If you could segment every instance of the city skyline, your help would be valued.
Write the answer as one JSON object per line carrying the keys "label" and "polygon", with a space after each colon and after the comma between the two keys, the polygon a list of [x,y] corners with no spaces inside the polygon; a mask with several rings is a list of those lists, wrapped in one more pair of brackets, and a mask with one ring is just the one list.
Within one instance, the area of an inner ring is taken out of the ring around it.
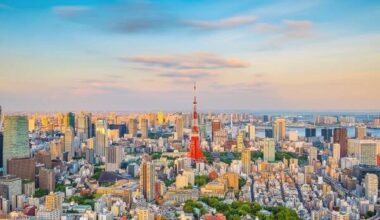
{"label": "city skyline", "polygon": [[378,47],[380,43],[379,27],[376,23],[380,16],[379,5],[374,1],[364,1],[358,2],[304,1],[297,4],[275,1],[238,2],[224,1],[211,2],[135,1],[57,1],[53,3],[44,1],[1,1],[0,6],[0,70],[0,102],[6,112],[19,111],[174,111],[190,109],[191,89],[195,80],[198,84],[199,104],[201,110],[294,111],[380,111],[380,104],[377,100],[377,86],[380,81],[380,68]]}

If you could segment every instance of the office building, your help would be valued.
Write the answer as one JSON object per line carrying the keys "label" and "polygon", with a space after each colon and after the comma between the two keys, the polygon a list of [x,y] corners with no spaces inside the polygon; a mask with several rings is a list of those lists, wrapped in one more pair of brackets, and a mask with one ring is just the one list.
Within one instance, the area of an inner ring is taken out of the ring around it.
{"label": "office building", "polygon": [[245,148],[244,139],[245,135],[245,131],[244,130],[240,130],[238,133],[236,140],[236,148],[238,149],[235,149],[239,152],[240,152]]}
{"label": "office building", "polygon": [[162,112],[158,112],[157,115],[157,123],[159,126],[163,124],[164,122],[164,113]]}
{"label": "office building", "polygon": [[55,175],[54,170],[50,169],[42,168],[39,173],[39,186],[40,188],[45,189],[49,191],[54,191],[55,187]]}
{"label": "office building", "polygon": [[312,137],[316,137],[316,128],[314,127],[310,127],[308,128],[309,127],[305,128],[305,137],[308,138]]}
{"label": "office building", "polygon": [[11,175],[14,175],[22,179],[26,179],[29,180],[34,181],[35,177],[35,169],[36,163],[34,158],[13,158],[8,160],[7,167],[7,173]]}
{"label": "office building", "polygon": [[338,143],[334,143],[333,146],[333,159],[334,157],[336,161],[339,162],[340,158],[340,144]]}
{"label": "office building", "polygon": [[62,206],[62,201],[59,195],[54,193],[55,192],[50,192],[49,194],[45,196],[45,208],[51,210],[55,209],[59,209],[60,210]]}
{"label": "office building", "polygon": [[[13,175],[6,175],[0,177],[0,186],[2,186],[0,192],[1,190],[0,195],[6,196],[5,198],[9,200],[13,198],[11,197],[14,195],[20,195],[22,192],[22,183],[21,178],[17,177]],[[3,190],[3,189],[6,189],[5,194]]]}
{"label": "office building", "polygon": [[282,118],[277,118],[274,123],[273,128],[273,137],[276,142],[278,142],[284,140],[285,140],[286,132],[286,120]]}
{"label": "office building", "polygon": [[46,168],[52,168],[51,155],[48,151],[44,150],[40,150],[35,156],[36,162],[40,164],[44,164]]}
{"label": "office building", "polygon": [[96,121],[96,130],[95,149],[95,154],[104,158],[105,154],[106,147],[108,147],[108,136],[107,138],[108,133],[107,130],[108,130],[107,126],[107,122],[105,119],[101,119]]}
{"label": "office building", "polygon": [[82,143],[84,141],[91,137],[92,130],[91,115],[92,114],[87,114],[83,112],[82,112],[78,115],[77,120],[77,130],[76,128],[77,135]]}
{"label": "office building", "polygon": [[137,120],[135,118],[131,118],[129,119],[128,128],[128,132],[131,136],[132,137],[136,137],[137,133]]}
{"label": "office building", "polygon": [[321,129],[321,135],[324,139],[325,142],[330,142],[331,138],[333,135],[333,130],[329,128],[325,128]]}
{"label": "office building", "polygon": [[265,129],[265,138],[273,138],[273,129]]}
{"label": "office building", "polygon": [[251,153],[250,149],[244,149],[242,152],[242,167],[243,173],[248,174],[246,175],[250,174],[251,170]]}
{"label": "office building", "polygon": [[[61,141],[59,140],[53,140],[49,142],[49,146],[51,159],[61,158],[62,156],[63,148],[62,150],[62,145]],[[62,142],[64,142],[64,138],[63,140]]]}
{"label": "office building", "polygon": [[264,139],[263,153],[264,161],[269,162],[274,162],[275,160],[275,143],[273,139],[265,138],[267,139]]}
{"label": "office building", "polygon": [[250,124],[248,126],[248,136],[249,140],[255,140],[256,136],[256,129],[254,125]]}
{"label": "office building", "polygon": [[140,190],[144,198],[148,201],[152,201],[154,198],[155,193],[154,192],[155,172],[154,168],[154,164],[150,161],[143,160],[141,164],[140,171]]}
{"label": "office building", "polygon": [[358,158],[361,164],[370,165],[377,165],[377,160],[378,150],[377,143],[374,141],[366,141],[362,140],[364,141],[360,141],[360,157]]}
{"label": "office building", "polygon": [[148,119],[144,118],[142,118],[140,122],[141,138],[145,139],[148,138],[148,133],[149,129],[148,124]]}
{"label": "office building", "polygon": [[75,114],[71,112],[70,112],[65,115],[63,121],[64,119],[64,127],[66,128],[70,127],[73,128],[73,129],[75,133]]}
{"label": "office building", "polygon": [[358,126],[356,127],[355,128],[355,138],[358,139],[364,139],[365,136],[366,138],[366,127],[364,126]]}
{"label": "office building", "polygon": [[117,145],[115,146],[111,146],[107,148],[106,149],[106,171],[114,171],[120,168],[120,165],[122,161],[124,153],[122,147],[122,146]]}
{"label": "office building", "polygon": [[73,144],[74,146],[74,136],[75,138],[74,129],[71,127],[66,127],[64,135],[64,152],[67,152],[68,154],[68,160],[72,160],[71,159],[74,155]]}
{"label": "office building", "polygon": [[184,130],[184,121],[182,115],[178,115],[180,116],[176,117],[176,130],[177,138],[178,140],[182,140],[184,135],[183,128]]}
{"label": "office building", "polygon": [[333,143],[339,143],[340,145],[340,152],[341,150],[340,156],[342,157],[346,157],[347,155],[347,150],[348,152],[347,145],[347,129],[345,128],[335,128],[334,130]]}
{"label": "office building", "polygon": [[366,198],[372,202],[372,203],[376,203],[377,202],[378,194],[378,176],[375,174],[367,173],[365,176],[365,181],[364,179],[365,185],[365,194]]}
{"label": "office building", "polygon": [[53,209],[53,210],[42,208],[44,209],[39,209],[36,214],[36,216],[37,220],[48,220],[57,219],[61,219],[61,214],[59,209]]}
{"label": "office building", "polygon": [[212,122],[211,126],[212,134],[212,139],[214,142],[214,137],[216,132],[220,131],[222,127],[221,122],[219,119],[214,119]]}
{"label": "office building", "polygon": [[3,173],[6,174],[7,170],[7,163],[8,159],[29,157],[30,155],[29,141],[28,132],[28,120],[26,116],[6,116],[4,120],[4,131],[3,136],[4,134],[3,153]]}
{"label": "office building", "polygon": [[31,197],[35,192],[35,182],[33,181],[24,181],[26,180],[22,181],[22,193],[29,197]]}

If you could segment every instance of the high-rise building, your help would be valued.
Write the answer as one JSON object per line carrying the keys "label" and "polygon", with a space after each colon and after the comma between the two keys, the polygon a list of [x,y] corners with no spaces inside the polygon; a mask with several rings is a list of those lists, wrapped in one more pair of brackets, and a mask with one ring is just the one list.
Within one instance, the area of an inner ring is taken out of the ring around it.
{"label": "high-rise building", "polygon": [[309,155],[308,159],[309,161],[309,165],[312,165],[314,161],[317,161],[318,151],[319,150],[315,147],[310,147],[309,150]]}
{"label": "high-rise building", "polygon": [[122,146],[117,145],[115,146],[111,146],[107,148],[106,149],[106,170],[109,171],[114,171],[118,169],[119,168],[123,158],[124,153],[123,152]]}
{"label": "high-rise building", "polygon": [[248,124],[248,136],[249,140],[255,140],[256,136],[256,130],[254,125],[250,124],[249,126]]}
{"label": "high-rise building", "polygon": [[364,138],[366,135],[366,127],[364,126],[358,126],[356,127],[355,128],[355,138],[358,139],[364,139]]}
{"label": "high-rise building", "polygon": [[74,155],[73,147],[74,141],[74,137],[75,137],[73,128],[69,126],[70,127],[66,127],[64,135],[64,152],[68,152],[68,160],[70,160]]}
{"label": "high-rise building", "polygon": [[55,187],[55,175],[54,170],[50,169],[42,168],[39,172],[39,187],[43,189],[45,189],[49,191],[54,191]]}
{"label": "high-rise building", "polygon": [[242,167],[243,173],[248,174],[246,175],[250,174],[251,170],[251,153],[250,149],[244,149],[242,152]]}
{"label": "high-rise building", "polygon": [[[73,127],[71,128],[75,129],[75,114],[71,112],[67,113],[64,117],[64,126],[65,128],[69,127]],[[75,133],[75,130],[74,131]]]}
{"label": "high-rise building", "polygon": [[45,196],[45,208],[50,210],[57,209],[61,209],[62,205],[62,202],[60,196],[54,193],[55,192],[50,192],[49,194]]}
{"label": "high-rise building", "polygon": [[375,174],[367,173],[365,176],[365,195],[367,199],[374,203],[378,202],[377,201],[378,195],[378,176]]}
{"label": "high-rise building", "polygon": [[1,155],[3,155],[4,144],[4,137],[2,132],[0,130],[0,175],[3,173],[3,156],[2,157]]}
{"label": "high-rise building", "polygon": [[219,119],[214,119],[212,122],[211,126],[212,132],[212,140],[214,140],[215,133],[221,130],[222,127],[221,122]]}
{"label": "high-rise building", "polygon": [[29,132],[33,132],[35,129],[35,124],[36,122],[34,117],[32,117],[28,119],[28,130]]}
{"label": "high-rise building", "polygon": [[2,107],[0,104],[0,130],[2,128],[3,116]]}
{"label": "high-rise building", "polygon": [[361,164],[370,165],[377,165],[377,161],[378,149],[377,143],[374,141],[369,141],[371,140],[365,141],[364,140],[360,142],[360,157],[358,158]]}
{"label": "high-rise building", "polygon": [[3,158],[3,173],[6,174],[7,170],[7,159],[29,157],[30,153],[28,133],[28,120],[26,116],[6,116],[4,120],[4,135]]}
{"label": "high-rise building", "polygon": [[[20,195],[22,192],[22,182],[21,178],[17,177],[13,175],[6,175],[0,177],[0,188],[4,188],[8,189],[4,192],[1,192],[0,194],[4,196],[5,196],[5,198],[11,200],[13,195]],[[1,187],[1,186],[5,186],[6,187]]]}
{"label": "high-rise building", "polygon": [[96,134],[95,149],[95,153],[96,155],[104,157],[105,155],[105,148],[108,147],[108,143],[107,130],[108,130],[107,126],[107,122],[105,119],[101,119],[96,121]]}
{"label": "high-rise building", "polygon": [[240,130],[238,133],[237,137],[236,138],[236,149],[239,153],[240,152],[245,148],[244,139],[245,135],[245,131],[244,130]]}
{"label": "high-rise building", "polygon": [[62,157],[62,144],[60,140],[53,140],[49,142],[49,146],[51,157],[51,159],[56,159],[57,157],[60,158]]}
{"label": "high-rise building", "polygon": [[177,138],[178,140],[182,140],[184,135],[183,128],[184,130],[184,121],[182,115],[178,115],[180,116],[176,117],[176,128]]}
{"label": "high-rise building", "polygon": [[203,161],[204,159],[203,153],[201,149],[200,142],[200,134],[198,124],[198,118],[199,116],[197,112],[197,102],[195,93],[196,89],[196,87],[194,84],[194,94],[193,105],[193,109],[192,118],[193,116],[192,125],[192,129],[190,143],[188,154],[188,156],[191,160],[196,161]]}
{"label": "high-rise building", "polygon": [[141,138],[146,139],[144,138],[148,138],[148,129],[149,131],[148,124],[148,119],[144,118],[142,118],[140,122]]}
{"label": "high-rise building", "polygon": [[34,158],[13,158],[8,160],[7,167],[7,173],[11,175],[14,175],[22,179],[26,179],[29,180],[34,181],[35,177],[35,169],[36,163]]}
{"label": "high-rise building", "polygon": [[36,162],[40,164],[44,164],[46,168],[52,168],[51,156],[51,152],[50,154],[49,152],[45,150],[42,150],[38,152],[35,156]]}
{"label": "high-rise building", "polygon": [[136,137],[137,133],[137,120],[135,118],[131,118],[129,119],[128,128],[128,132],[132,137]]}
{"label": "high-rise building", "polygon": [[263,144],[264,142],[263,151],[263,156],[264,161],[268,162],[272,162],[275,161],[275,143],[273,139],[265,138]]}
{"label": "high-rise building", "polygon": [[334,157],[336,161],[339,162],[340,158],[340,144],[338,143],[334,143],[333,146],[333,159]]}
{"label": "high-rise building", "polygon": [[164,122],[164,113],[162,112],[158,112],[157,115],[157,123],[159,126],[163,124]]}
{"label": "high-rise building", "polygon": [[265,129],[265,138],[273,138],[273,129]]}
{"label": "high-rise building", "polygon": [[154,192],[155,173],[154,166],[153,162],[149,161],[143,160],[140,167],[140,190],[144,198],[148,201],[152,201],[154,198],[155,193]]}
{"label": "high-rise building", "polygon": [[92,114],[87,114],[83,112],[82,112],[78,115],[77,120],[77,130],[76,128],[77,135],[82,143],[84,141],[86,140],[91,137],[92,130],[91,115]]}
{"label": "high-rise building", "polygon": [[305,137],[308,138],[312,137],[316,137],[316,128],[314,127],[309,127],[305,128]]}
{"label": "high-rise building", "polygon": [[347,129],[345,128],[335,128],[334,131],[334,135],[333,139],[334,143],[339,143],[340,145],[341,154],[339,155],[342,157],[346,157],[347,155]]}
{"label": "high-rise building", "polygon": [[286,120],[283,118],[277,118],[274,123],[273,128],[273,137],[276,142],[278,142],[284,140],[285,140],[286,132]]}
{"label": "high-rise building", "polygon": [[333,135],[333,130],[330,128],[325,128],[321,129],[321,135],[324,139],[325,142],[330,142],[331,138]]}

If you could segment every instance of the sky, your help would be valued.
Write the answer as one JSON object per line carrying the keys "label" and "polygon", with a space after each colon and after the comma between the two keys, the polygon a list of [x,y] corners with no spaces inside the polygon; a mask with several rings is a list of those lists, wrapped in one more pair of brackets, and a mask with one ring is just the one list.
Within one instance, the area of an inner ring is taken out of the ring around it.
{"label": "sky", "polygon": [[67,0],[63,1],[29,0],[0,0],[0,103],[5,111],[78,111],[82,110],[103,111],[191,111],[193,82],[197,83],[199,110],[242,110],[263,111],[267,110],[314,111],[344,110],[357,111],[380,111],[380,1],[334,1],[249,1],[245,0],[183,1],[126,1],[104,0],[93,1]]}

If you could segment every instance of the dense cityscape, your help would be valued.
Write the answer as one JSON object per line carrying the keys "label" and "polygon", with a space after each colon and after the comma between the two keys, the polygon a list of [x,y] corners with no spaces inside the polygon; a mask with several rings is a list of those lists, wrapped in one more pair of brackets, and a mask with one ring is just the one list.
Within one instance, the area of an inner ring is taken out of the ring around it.
{"label": "dense cityscape", "polygon": [[372,0],[234,0],[0,0],[0,220],[380,220],[380,91],[380,1]]}
{"label": "dense cityscape", "polygon": [[194,92],[192,112],[116,113],[101,113],[89,112],[5,114],[0,135],[1,162],[0,193],[1,214],[4,218],[17,219],[70,219],[91,220],[134,219],[143,220],[160,219],[179,219],[183,220],[202,219],[310,219],[314,220],[375,219],[380,218],[378,193],[380,169],[380,116],[373,114],[359,116],[341,115],[258,115],[246,113],[198,113],[196,96]]}

